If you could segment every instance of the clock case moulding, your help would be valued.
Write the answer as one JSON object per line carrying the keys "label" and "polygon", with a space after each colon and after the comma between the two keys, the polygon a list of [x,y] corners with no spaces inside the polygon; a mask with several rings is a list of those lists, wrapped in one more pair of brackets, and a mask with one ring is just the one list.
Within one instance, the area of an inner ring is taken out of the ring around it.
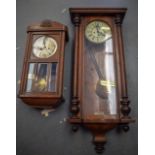
{"label": "clock case moulding", "polygon": [[[129,102],[127,91],[127,85],[125,67],[125,62],[123,45],[122,28],[122,22],[124,17],[127,10],[126,8],[69,8],[71,19],[74,26],[75,35],[74,40],[74,48],[73,79],[72,96],[70,110],[72,114],[68,121],[72,124],[73,131],[77,131],[80,124],[81,125],[88,129],[92,132],[93,136],[93,142],[95,145],[95,149],[97,153],[102,153],[104,149],[104,145],[106,141],[105,133],[117,127],[121,127],[125,131],[129,131],[129,123],[136,121],[130,117],[129,114],[131,110],[129,106],[130,100]],[[82,21],[86,19],[97,18],[98,19],[103,18],[101,19],[107,18],[111,18],[114,24],[114,30],[113,34],[114,46],[115,57],[117,77],[118,98],[118,102],[119,116],[117,119],[105,118],[97,118],[99,119],[93,118],[88,120],[82,117],[82,111],[83,113],[82,105],[86,103],[82,103],[82,90],[85,85],[82,80],[83,76],[83,60],[82,56],[84,51],[83,46],[83,38],[84,34],[83,33],[84,25]]]}
{"label": "clock case moulding", "polygon": [[[64,101],[63,94],[63,82],[64,62],[64,55],[65,45],[68,40],[68,30],[67,26],[57,22],[49,20],[45,20],[41,22],[33,24],[27,27],[27,41],[26,45],[25,54],[23,62],[23,66],[21,78],[20,88],[18,96],[25,103],[33,107],[38,108],[56,108],[60,103]],[[26,92],[27,76],[28,78],[29,63],[51,63],[53,62],[57,62],[58,64],[56,79],[56,92],[43,92],[45,93],[40,92],[34,93],[36,92]],[[35,35],[46,36],[54,36],[57,40],[58,47],[56,53],[52,56],[48,58],[39,58],[31,59],[32,49],[33,38]]]}

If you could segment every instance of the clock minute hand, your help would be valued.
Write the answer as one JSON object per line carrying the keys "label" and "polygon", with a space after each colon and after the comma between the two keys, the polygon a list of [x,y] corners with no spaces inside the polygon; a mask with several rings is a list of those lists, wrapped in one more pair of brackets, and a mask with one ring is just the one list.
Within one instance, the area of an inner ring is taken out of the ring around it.
{"label": "clock minute hand", "polygon": [[99,27],[99,25],[97,23],[96,26],[95,26],[98,34],[100,34]]}
{"label": "clock minute hand", "polygon": [[44,50],[46,47],[46,39],[48,38],[44,37],[43,42]]}

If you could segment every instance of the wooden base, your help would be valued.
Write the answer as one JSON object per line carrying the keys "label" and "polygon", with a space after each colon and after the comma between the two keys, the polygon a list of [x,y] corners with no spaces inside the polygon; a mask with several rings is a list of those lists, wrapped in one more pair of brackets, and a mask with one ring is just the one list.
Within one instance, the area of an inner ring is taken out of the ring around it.
{"label": "wooden base", "polygon": [[117,124],[115,123],[85,123],[84,126],[88,129],[90,130],[93,135],[93,144],[95,145],[95,149],[97,153],[101,153],[105,150],[104,145],[105,145],[107,140],[105,136],[106,132],[110,131],[111,130],[117,126]]}
{"label": "wooden base", "polygon": [[24,103],[35,108],[41,108],[50,109],[54,109],[59,106],[59,105],[65,101],[63,97],[47,97],[49,98],[45,97],[29,97],[20,95],[19,98],[21,98]]}
{"label": "wooden base", "polygon": [[126,132],[130,129],[129,128],[128,124],[132,122],[136,122],[134,121],[136,120],[127,118],[121,119],[105,120],[100,120],[96,121],[90,120],[81,120],[75,117],[74,118],[70,118],[69,121],[73,126],[72,130],[77,132],[79,125],[83,125],[86,129],[90,130],[93,136],[93,143],[95,146],[95,151],[98,153],[103,153],[103,152],[105,149],[104,145],[106,144],[107,140],[106,135],[105,137],[106,132],[110,131],[111,130],[120,125],[122,129]]}

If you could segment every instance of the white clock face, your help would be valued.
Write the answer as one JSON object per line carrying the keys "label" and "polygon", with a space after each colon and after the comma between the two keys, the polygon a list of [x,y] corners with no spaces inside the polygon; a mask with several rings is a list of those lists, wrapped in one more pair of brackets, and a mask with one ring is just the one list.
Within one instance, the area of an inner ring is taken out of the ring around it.
{"label": "white clock face", "polygon": [[109,26],[105,23],[101,21],[94,21],[92,22],[91,22],[86,26],[85,33],[86,38],[90,41],[94,43],[102,43],[111,38],[111,30]]}
{"label": "white clock face", "polygon": [[33,45],[33,50],[32,50],[34,55],[39,58],[46,58],[50,57],[55,54],[55,53],[57,49],[57,44],[56,40],[51,37],[45,36],[41,36],[43,37],[40,37],[36,40],[35,41]]}

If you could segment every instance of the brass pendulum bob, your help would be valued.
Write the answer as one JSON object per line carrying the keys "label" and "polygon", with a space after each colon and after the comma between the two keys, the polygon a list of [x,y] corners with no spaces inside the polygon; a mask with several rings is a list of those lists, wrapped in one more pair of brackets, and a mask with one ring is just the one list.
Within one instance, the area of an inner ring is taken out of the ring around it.
{"label": "brass pendulum bob", "polygon": [[114,84],[116,83],[106,80],[108,81],[102,80],[98,80],[97,84],[96,85],[96,93],[100,98],[107,99],[109,95],[111,92],[111,87],[116,85]]}
{"label": "brass pendulum bob", "polygon": [[99,79],[96,85],[96,93],[100,98],[104,99],[108,99],[108,91],[106,86],[101,85],[101,83]]}

